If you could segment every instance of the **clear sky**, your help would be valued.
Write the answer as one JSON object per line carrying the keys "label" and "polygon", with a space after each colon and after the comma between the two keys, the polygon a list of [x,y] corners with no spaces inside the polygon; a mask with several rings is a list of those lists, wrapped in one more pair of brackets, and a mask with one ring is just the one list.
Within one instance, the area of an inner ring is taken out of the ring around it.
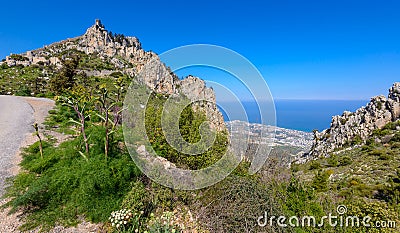
{"label": "clear sky", "polygon": [[333,1],[295,1],[236,1],[232,0],[174,1],[82,1],[69,1],[5,1],[1,3],[0,16],[0,58],[12,53],[19,53],[70,37],[81,35],[94,23],[94,19],[100,18],[108,30],[139,38],[144,48],[159,53],[183,45],[201,43],[220,45],[231,49],[243,55],[256,65],[265,78],[275,98],[288,99],[369,99],[372,95],[385,94],[393,82],[400,80],[400,1],[337,0]]}

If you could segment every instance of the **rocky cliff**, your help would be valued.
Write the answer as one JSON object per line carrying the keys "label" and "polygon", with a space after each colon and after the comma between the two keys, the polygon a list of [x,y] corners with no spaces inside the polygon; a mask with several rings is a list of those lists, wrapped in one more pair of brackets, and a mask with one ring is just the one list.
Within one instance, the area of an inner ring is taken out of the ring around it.
{"label": "rocky cliff", "polygon": [[51,44],[42,48],[15,55],[6,56],[6,63],[10,66],[21,65],[25,66],[36,65],[46,65],[50,66],[61,67],[61,59],[66,55],[66,51],[77,50],[87,54],[94,55],[103,61],[112,64],[115,68],[112,70],[83,70],[86,74],[95,76],[108,75],[116,71],[122,72],[134,77],[137,77],[138,81],[144,84],[157,93],[166,94],[183,94],[192,100],[203,99],[207,101],[202,104],[197,103],[195,108],[204,110],[210,122],[210,126],[215,129],[220,131],[226,129],[222,115],[217,108],[214,91],[206,86],[204,81],[196,77],[190,76],[181,80],[165,66],[155,53],[143,50],[139,41],[136,37],[131,37],[120,34],[113,34],[105,29],[100,20],[96,20],[94,25],[88,28],[84,34],[80,36]]}
{"label": "rocky cliff", "polygon": [[[189,76],[181,80],[173,73],[157,58],[154,58],[146,63],[145,67],[143,67],[137,79],[156,92],[166,94],[180,94],[184,95],[194,102],[193,107],[195,111],[204,111],[210,124],[210,127],[218,130],[219,131],[226,130],[226,128],[223,117],[216,105],[216,99],[215,94],[212,88],[208,88],[203,80],[197,77]],[[198,100],[205,100],[203,101],[196,101]]]}
{"label": "rocky cliff", "polygon": [[320,132],[314,132],[314,142],[310,153],[313,157],[322,156],[328,156],[328,154],[338,148],[348,145],[365,142],[375,129],[380,129],[388,123],[400,119],[400,82],[396,82],[389,90],[388,98],[382,95],[371,98],[371,101],[364,107],[362,107],[354,112],[355,113],[346,111],[340,116],[333,116],[331,124],[329,128]]}

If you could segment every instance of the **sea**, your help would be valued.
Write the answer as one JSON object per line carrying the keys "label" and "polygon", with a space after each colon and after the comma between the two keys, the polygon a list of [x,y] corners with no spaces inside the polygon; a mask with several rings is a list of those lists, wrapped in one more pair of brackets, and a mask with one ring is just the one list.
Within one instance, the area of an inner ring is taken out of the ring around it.
{"label": "sea", "polygon": [[[283,128],[292,129],[301,131],[310,132],[315,129],[321,131],[329,127],[333,116],[336,115],[341,115],[345,111],[349,111],[353,112],[359,108],[366,105],[370,100],[274,100],[276,119],[276,126]],[[260,123],[261,119],[258,106],[255,102],[242,102],[242,103],[247,115],[248,122],[253,123]],[[225,120],[225,121],[238,120],[244,120],[242,119],[235,119],[235,114],[236,109],[233,104],[227,103],[223,103],[224,109],[220,108]],[[229,111],[234,114],[228,114],[224,111]],[[264,104],[260,104],[260,106],[265,106]]]}

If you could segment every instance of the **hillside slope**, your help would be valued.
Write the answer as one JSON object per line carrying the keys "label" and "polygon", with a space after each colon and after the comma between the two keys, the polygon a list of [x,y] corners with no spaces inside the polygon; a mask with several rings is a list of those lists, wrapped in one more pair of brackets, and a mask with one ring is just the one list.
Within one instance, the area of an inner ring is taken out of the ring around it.
{"label": "hillside slope", "polygon": [[[342,116],[333,116],[330,128],[320,132],[315,132],[313,145],[309,154],[292,164],[291,169],[295,177],[303,182],[317,192],[319,197],[330,203],[336,203],[336,205],[346,205],[347,215],[372,217],[374,227],[366,228],[362,227],[355,229],[351,229],[347,232],[398,232],[398,225],[400,214],[400,132],[399,105],[400,83],[396,82],[389,90],[389,94],[387,99],[383,96],[373,97],[368,105],[359,109],[355,113],[344,112]],[[386,224],[386,227],[380,228],[376,226],[377,222]]]}

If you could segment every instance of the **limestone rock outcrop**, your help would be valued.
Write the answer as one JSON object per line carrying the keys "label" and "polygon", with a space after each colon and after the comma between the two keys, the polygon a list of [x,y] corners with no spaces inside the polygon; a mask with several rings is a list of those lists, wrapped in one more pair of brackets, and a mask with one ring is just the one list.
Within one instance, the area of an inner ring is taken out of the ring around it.
{"label": "limestone rock outcrop", "polygon": [[189,98],[193,103],[193,107],[195,111],[204,111],[210,124],[210,127],[219,131],[225,130],[226,128],[223,117],[216,105],[216,98],[213,89],[206,87],[205,81],[197,77],[189,76],[181,80],[162,63],[158,58],[155,58],[146,63],[146,64],[141,70],[137,77],[139,82],[144,84],[157,93],[172,95],[182,94]]}
{"label": "limestone rock outcrop", "polygon": [[154,91],[158,93],[167,94],[171,95],[172,94],[177,94],[177,84],[179,83],[179,79],[170,71],[167,68],[159,59],[157,56],[156,58],[149,60],[145,65],[140,71],[137,76],[140,82],[144,84]]}
{"label": "limestone rock outcrop", "polygon": [[382,95],[371,98],[371,101],[364,107],[362,107],[354,112],[355,113],[346,111],[340,116],[333,116],[330,128],[326,129],[321,132],[314,132],[314,142],[310,154],[312,157],[323,156],[327,156],[336,149],[350,144],[355,141],[365,142],[370,136],[375,129],[379,129],[383,127],[388,123],[400,119],[400,82],[396,82],[389,90],[388,98]]}
{"label": "limestone rock outcrop", "polygon": [[205,109],[206,116],[209,121],[211,127],[218,130],[224,130],[226,126],[224,122],[223,116],[219,110],[216,105],[216,99],[215,94],[212,88],[208,88],[203,80],[199,78],[193,76],[189,76],[179,82],[179,92],[183,94],[192,100],[199,99],[205,100],[201,102],[196,102],[195,107],[202,109]]}

